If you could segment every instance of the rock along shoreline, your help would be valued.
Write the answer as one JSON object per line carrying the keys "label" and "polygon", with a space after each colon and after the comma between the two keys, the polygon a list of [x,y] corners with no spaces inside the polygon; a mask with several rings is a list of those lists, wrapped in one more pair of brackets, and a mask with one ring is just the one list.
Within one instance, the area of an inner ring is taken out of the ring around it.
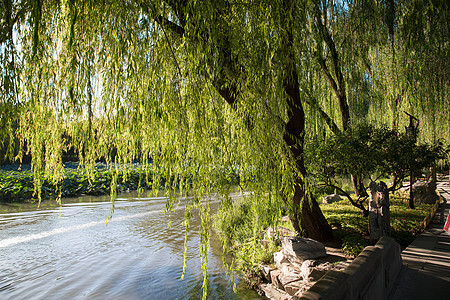
{"label": "rock along shoreline", "polygon": [[[295,233],[286,228],[278,227],[276,232],[272,228],[268,228],[266,236],[274,242],[281,243],[282,250],[273,254],[273,264],[262,264],[260,267],[260,276],[261,282],[255,286],[259,293],[270,299],[297,299],[325,274],[330,270],[340,271],[345,269],[351,262],[343,253],[340,248],[331,246],[326,247],[321,243],[311,239],[295,236]],[[268,242],[267,239],[262,242]]]}

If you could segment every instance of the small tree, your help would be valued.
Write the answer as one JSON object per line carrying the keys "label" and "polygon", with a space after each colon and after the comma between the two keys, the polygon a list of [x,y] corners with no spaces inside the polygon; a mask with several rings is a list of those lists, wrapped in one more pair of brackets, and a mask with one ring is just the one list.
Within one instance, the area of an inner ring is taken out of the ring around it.
{"label": "small tree", "polygon": [[413,170],[415,174],[419,174],[423,168],[432,165],[437,159],[444,158],[445,152],[441,142],[435,145],[422,144],[418,145],[405,134],[384,127],[376,128],[371,125],[359,125],[325,139],[312,141],[307,148],[307,160],[310,172],[316,179],[316,187],[331,187],[338,190],[356,207],[360,208],[366,216],[368,212],[364,205],[367,196],[361,195],[355,200],[337,184],[335,175],[355,175],[359,178],[371,181],[376,181],[383,177],[393,176],[394,179],[388,190],[392,192],[400,188],[400,184],[409,173],[411,160],[413,164]]}

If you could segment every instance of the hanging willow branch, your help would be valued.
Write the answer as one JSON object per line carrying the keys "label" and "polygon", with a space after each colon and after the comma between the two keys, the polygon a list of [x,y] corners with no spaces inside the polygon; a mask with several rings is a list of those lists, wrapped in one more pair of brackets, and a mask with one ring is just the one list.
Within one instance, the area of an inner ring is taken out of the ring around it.
{"label": "hanging willow branch", "polygon": [[[448,42],[444,40],[448,30],[448,19],[426,3],[428,10],[421,11],[415,1],[398,1],[394,17],[399,20],[394,27],[395,53],[393,57],[387,28],[383,25],[383,12],[371,1],[346,1],[347,7],[336,1],[328,1],[322,6],[310,1],[176,1],[87,1],[19,0],[3,2],[5,9],[0,12],[0,61],[2,69],[0,90],[1,136],[18,137],[32,158],[37,194],[45,177],[63,179],[62,154],[69,149],[78,155],[81,163],[90,173],[98,160],[106,161],[111,169],[117,170],[134,160],[141,161],[155,192],[162,189],[171,196],[167,203],[168,210],[177,205],[176,193],[194,196],[188,206],[200,208],[202,258],[205,262],[208,249],[210,213],[202,201],[218,190],[230,191],[231,174],[236,175],[242,188],[258,196],[251,199],[255,219],[252,224],[253,244],[257,242],[256,234],[277,220],[283,207],[288,207],[297,230],[319,239],[330,239],[330,230],[308,186],[303,147],[309,138],[321,133],[326,125],[334,133],[339,132],[338,119],[345,131],[351,118],[387,124],[395,113],[388,108],[393,95],[403,95],[396,111],[407,110],[420,117],[424,135],[428,138],[449,138],[448,61]],[[12,77],[15,81],[13,92],[6,84]],[[14,72],[8,71],[12,61]],[[20,154],[9,153],[11,159]],[[312,108],[304,111],[306,103]],[[110,192],[115,192],[115,181]]]}

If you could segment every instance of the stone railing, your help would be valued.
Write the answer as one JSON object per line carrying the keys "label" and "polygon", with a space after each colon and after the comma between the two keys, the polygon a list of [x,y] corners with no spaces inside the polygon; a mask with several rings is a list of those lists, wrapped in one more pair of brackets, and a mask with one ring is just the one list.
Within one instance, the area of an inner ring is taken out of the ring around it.
{"label": "stone railing", "polygon": [[386,237],[382,237],[375,246],[368,246],[363,251],[344,271],[336,271],[332,270],[328,272],[307,291],[302,295],[300,299],[343,299],[347,300],[356,299],[387,299],[394,285],[402,267],[401,249],[398,243],[392,238]]}
{"label": "stone railing", "polygon": [[[363,299],[388,299],[393,290],[398,277],[403,266],[402,261],[400,245],[392,238],[384,236],[380,238],[375,246],[366,247],[360,255],[350,263],[338,264],[336,268],[332,268],[322,276],[316,277],[309,273],[305,276],[302,271],[298,278],[308,281],[310,288],[305,292],[303,286],[292,285],[298,281],[289,281],[287,285],[282,283],[288,279],[294,278],[283,273],[284,265],[277,255],[273,256],[278,269],[263,265],[262,272],[270,284],[261,284],[260,289],[269,299],[307,299],[311,300],[322,299],[344,300]],[[441,201],[445,201],[437,190],[438,199],[434,204],[429,214],[422,222],[422,230],[426,227],[435,214]],[[321,278],[315,282],[314,278]],[[291,285],[296,288],[292,290]],[[345,269],[341,268],[346,265]]]}
{"label": "stone railing", "polygon": [[436,213],[437,210],[441,201],[445,203],[445,200],[438,190],[436,190],[436,194],[438,195],[438,198],[432,208],[430,212],[424,219],[422,223],[421,228],[422,231],[427,227],[429,223],[433,218]]}

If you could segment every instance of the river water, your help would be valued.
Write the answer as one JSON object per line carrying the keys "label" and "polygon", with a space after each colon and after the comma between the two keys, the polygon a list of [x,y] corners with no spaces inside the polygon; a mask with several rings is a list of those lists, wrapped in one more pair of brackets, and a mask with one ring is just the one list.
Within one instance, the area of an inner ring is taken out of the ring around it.
{"label": "river water", "polygon": [[[185,278],[181,279],[183,264],[184,242],[184,207],[182,202],[170,216],[162,213],[166,201],[163,197],[139,198],[134,192],[118,195],[113,214],[109,196],[101,197],[81,197],[67,201],[60,207],[50,207],[38,209],[33,206],[14,212],[0,214],[0,299],[181,299],[201,299],[203,277],[199,255],[198,234],[199,219],[194,217],[191,221],[191,229],[188,237],[187,264]],[[218,240],[213,238],[208,256],[209,288],[209,299],[259,299],[258,294],[248,289],[236,277],[237,293],[233,292],[231,276],[227,275],[223,266],[224,257]],[[218,203],[212,203],[212,211],[217,210]],[[105,221],[111,216],[110,222]]]}

